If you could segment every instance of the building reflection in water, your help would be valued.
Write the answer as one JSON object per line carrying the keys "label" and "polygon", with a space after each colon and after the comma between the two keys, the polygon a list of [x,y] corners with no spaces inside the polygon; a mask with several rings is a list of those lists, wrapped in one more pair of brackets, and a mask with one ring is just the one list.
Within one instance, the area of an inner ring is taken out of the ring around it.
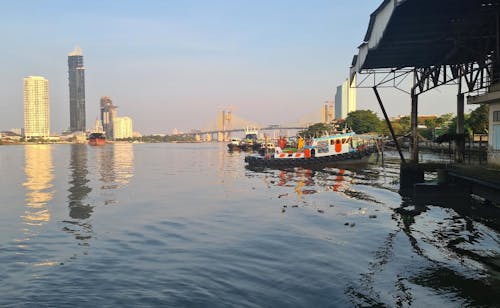
{"label": "building reflection in water", "polygon": [[103,147],[96,148],[97,151],[96,156],[97,167],[100,177],[100,181],[104,182],[101,188],[102,190],[107,191],[105,194],[105,204],[111,204],[116,203],[116,196],[112,191],[129,183],[134,174],[134,159],[133,144],[127,143],[116,143],[114,144],[110,144]]}
{"label": "building reflection in water", "polygon": [[53,197],[53,191],[50,190],[53,186],[52,182],[54,178],[52,160],[51,145],[27,145],[25,148],[25,168],[26,180],[22,185],[27,188],[26,199],[26,209],[22,217],[26,225],[33,226],[41,226],[50,220],[50,212],[48,208],[48,203]]}
{"label": "building reflection in water", "polygon": [[67,224],[62,230],[74,235],[76,239],[80,241],[78,245],[88,246],[88,241],[86,241],[92,237],[92,225],[88,221],[93,212],[93,206],[87,202],[88,195],[93,189],[89,187],[88,170],[88,150],[86,144],[72,144],[71,149],[69,167],[70,172],[68,201],[69,217],[73,220],[67,220],[63,222]]}
{"label": "building reflection in water", "polygon": [[90,217],[93,211],[93,206],[85,202],[88,195],[92,190],[88,185],[89,181],[87,177],[88,174],[87,161],[88,152],[87,145],[83,144],[71,144],[70,167],[71,176],[69,182],[69,193],[68,197],[69,207],[69,216],[74,219],[86,219]]}

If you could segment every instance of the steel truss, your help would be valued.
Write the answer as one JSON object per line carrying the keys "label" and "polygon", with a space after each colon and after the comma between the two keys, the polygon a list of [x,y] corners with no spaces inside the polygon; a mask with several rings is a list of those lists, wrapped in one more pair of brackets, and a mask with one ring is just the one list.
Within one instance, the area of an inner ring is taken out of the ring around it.
{"label": "steel truss", "polygon": [[357,88],[395,88],[409,94],[411,92],[401,87],[403,82],[413,76],[414,80],[412,84],[414,88],[414,93],[418,95],[443,85],[456,85],[463,82],[465,86],[461,88],[461,93],[472,93],[477,92],[477,94],[484,93],[491,84],[498,80],[498,77],[494,78],[493,73],[493,62],[489,59],[485,61],[464,64],[431,66],[422,68],[376,69],[364,70],[357,73],[356,85],[350,85]]}

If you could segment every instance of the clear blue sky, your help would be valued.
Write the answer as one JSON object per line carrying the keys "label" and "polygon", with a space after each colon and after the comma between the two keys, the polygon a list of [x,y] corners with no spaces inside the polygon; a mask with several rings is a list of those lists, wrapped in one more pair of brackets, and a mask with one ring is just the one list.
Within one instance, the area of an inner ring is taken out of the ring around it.
{"label": "clear blue sky", "polygon": [[[42,75],[50,81],[51,131],[59,132],[69,127],[69,106],[67,72],[67,55],[77,45],[83,49],[86,77],[87,126],[92,125],[98,115],[99,97],[109,95],[118,107],[119,115],[133,117],[134,129],[144,133],[169,133],[174,128],[182,129],[201,128],[215,121],[218,111],[230,105],[238,116],[264,124],[274,124],[291,122],[319,110],[324,101],[333,99],[336,86],[346,78],[351,60],[364,36],[371,12],[380,4],[382,0],[327,0],[323,1],[283,0],[247,0],[193,1],[189,0],[139,1],[109,0],[61,1],[16,0],[3,2],[0,14],[1,59],[0,90],[0,129],[21,128],[23,123],[22,77],[30,75]],[[394,91],[385,92],[389,113],[393,115],[409,113],[409,98]],[[453,95],[447,95],[437,100],[450,100],[450,104],[433,104],[421,99],[420,113],[441,113],[454,112]],[[358,96],[358,109],[371,109],[378,112],[375,98],[369,90],[360,90]]]}

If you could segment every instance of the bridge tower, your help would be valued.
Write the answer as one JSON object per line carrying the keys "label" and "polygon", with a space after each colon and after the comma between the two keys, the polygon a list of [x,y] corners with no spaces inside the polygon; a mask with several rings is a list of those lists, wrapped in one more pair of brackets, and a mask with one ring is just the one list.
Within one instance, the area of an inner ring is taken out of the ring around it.
{"label": "bridge tower", "polygon": [[229,132],[232,128],[232,111],[230,110],[222,110],[221,118],[218,136],[217,138],[219,142],[228,141],[229,141],[230,137],[230,132]]}

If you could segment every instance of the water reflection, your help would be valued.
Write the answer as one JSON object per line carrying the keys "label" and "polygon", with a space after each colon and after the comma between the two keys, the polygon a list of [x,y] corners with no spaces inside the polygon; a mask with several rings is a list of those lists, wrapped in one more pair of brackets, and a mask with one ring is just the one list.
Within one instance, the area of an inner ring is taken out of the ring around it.
{"label": "water reflection", "polygon": [[47,206],[49,201],[53,198],[53,191],[51,191],[53,178],[53,169],[51,147],[50,145],[30,145],[25,147],[25,168],[26,180],[22,185],[27,188],[26,199],[26,209],[22,218],[27,226],[41,226],[50,220],[50,213]]}
{"label": "water reflection", "polygon": [[115,189],[121,186],[128,184],[133,176],[134,170],[134,161],[133,144],[127,143],[117,143],[97,148],[96,158],[98,171],[100,175],[100,180],[105,184],[100,188],[106,190],[109,189]]}
{"label": "water reflection", "polygon": [[93,190],[88,185],[89,180],[87,177],[88,173],[87,162],[88,157],[87,145],[81,144],[71,144],[70,164],[69,168],[71,173],[68,190],[70,193],[68,197],[69,207],[69,217],[76,219],[86,219],[90,217],[93,211],[93,206],[84,202],[88,195]]}
{"label": "water reflection", "polygon": [[87,202],[88,195],[93,189],[87,184],[89,183],[88,174],[88,149],[86,144],[72,144],[71,149],[69,167],[70,172],[68,201],[69,215],[73,220],[63,221],[67,224],[63,229],[64,231],[74,235],[76,239],[80,240],[82,245],[88,245],[87,240],[92,237],[92,225],[86,221],[92,215],[94,206]]}
{"label": "water reflection", "polygon": [[[289,187],[293,187],[296,195],[300,198],[304,195],[309,195],[317,193],[321,191],[332,191],[352,196],[356,195],[349,188],[353,178],[356,174],[350,171],[344,169],[330,168],[326,168],[322,170],[314,170],[302,168],[295,168],[291,169],[273,171],[277,173],[277,180],[273,179],[272,176],[269,182],[278,186]],[[359,199],[362,196],[355,196]],[[271,170],[271,175],[274,173]]]}
{"label": "water reflection", "polygon": [[[356,230],[373,230],[380,233],[371,255],[367,269],[346,286],[345,292],[355,306],[409,306],[425,303],[425,289],[435,295],[433,299],[445,297],[453,300],[459,305],[495,305],[499,299],[492,294],[500,294],[500,241],[498,235],[498,225],[477,216],[478,211],[486,212],[488,207],[467,193],[456,191],[444,196],[437,195],[423,200],[410,195],[398,194],[399,164],[390,160],[385,166],[372,165],[362,168],[310,170],[301,169],[252,171],[246,176],[263,178],[269,189],[277,188],[279,198],[297,195],[304,205],[311,205],[330,219],[332,228],[338,223],[351,226]],[[387,298],[384,294],[394,294],[393,298]],[[285,205],[281,212],[287,213]]]}

